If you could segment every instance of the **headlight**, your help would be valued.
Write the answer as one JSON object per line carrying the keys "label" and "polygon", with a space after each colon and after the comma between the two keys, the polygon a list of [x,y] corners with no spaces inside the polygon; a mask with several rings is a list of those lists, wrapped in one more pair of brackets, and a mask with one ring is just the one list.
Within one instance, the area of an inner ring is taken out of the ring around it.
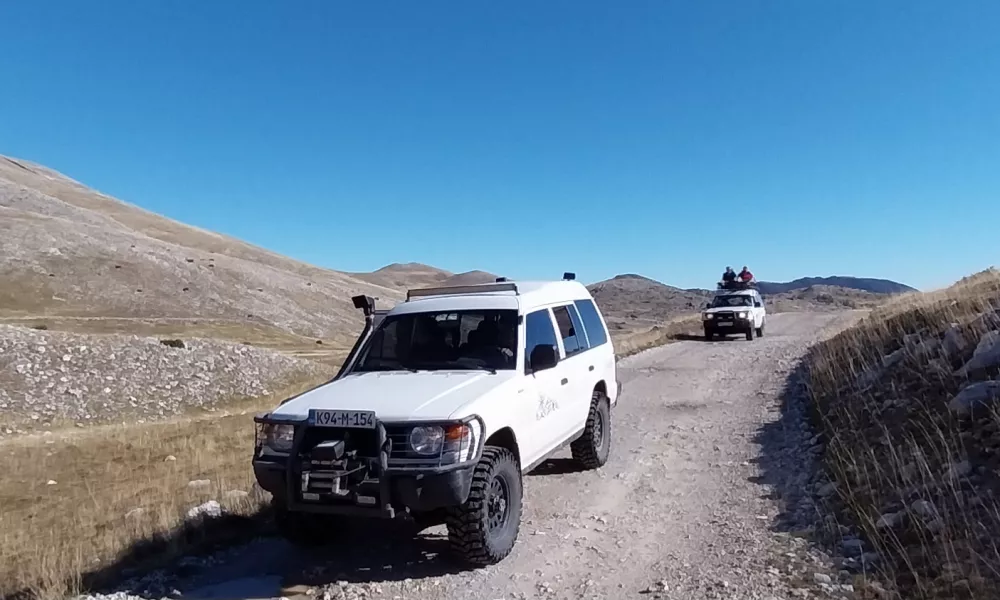
{"label": "headlight", "polygon": [[738,313],[738,315],[739,318],[743,319],[747,318],[748,313],[746,312],[742,312]]}
{"label": "headlight", "polygon": [[478,443],[482,430],[481,423],[477,418],[465,423],[455,423],[443,425],[417,426],[410,431],[409,444],[412,451],[417,454],[425,456],[439,456],[441,464],[450,464],[466,462],[474,458]]}
{"label": "headlight", "polygon": [[705,313],[704,312],[703,317],[706,320],[710,320],[713,318],[713,314],[711,313]]}
{"label": "headlight", "polygon": [[295,430],[294,425],[288,424],[264,424],[263,428],[264,440],[265,445],[271,449],[278,452],[289,452],[292,447]]}
{"label": "headlight", "polygon": [[423,455],[432,455],[439,454],[442,448],[445,436],[445,432],[443,428],[439,426],[420,426],[412,428],[409,438],[410,447],[415,453]]}

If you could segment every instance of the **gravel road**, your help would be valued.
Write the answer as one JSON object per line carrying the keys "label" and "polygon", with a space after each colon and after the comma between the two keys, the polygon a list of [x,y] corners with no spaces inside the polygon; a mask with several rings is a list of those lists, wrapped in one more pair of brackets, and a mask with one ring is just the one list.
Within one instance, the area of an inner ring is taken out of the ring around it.
{"label": "gravel road", "polygon": [[[373,535],[370,528],[347,534],[342,550],[330,549],[325,556],[301,556],[280,541],[266,540],[229,552],[216,566],[178,586],[185,598],[288,597],[309,593],[319,598],[397,598],[493,600],[503,598],[754,598],[765,599],[845,594],[850,589],[817,572],[824,568],[817,560],[801,562],[802,544],[782,532],[804,524],[788,523],[788,488],[809,482],[809,434],[802,409],[783,410],[781,397],[788,376],[807,347],[827,328],[853,318],[851,313],[792,313],[771,316],[765,337],[751,343],[736,337],[724,342],[683,341],[626,358],[619,364],[626,391],[614,415],[613,455],[604,469],[577,473],[566,452],[525,478],[525,512],[519,542],[510,557],[498,566],[463,573],[437,555],[445,550],[443,526],[425,530],[415,539],[405,532],[386,538]],[[797,498],[799,512],[810,510],[809,498]],[[823,591],[811,584],[824,582]]]}

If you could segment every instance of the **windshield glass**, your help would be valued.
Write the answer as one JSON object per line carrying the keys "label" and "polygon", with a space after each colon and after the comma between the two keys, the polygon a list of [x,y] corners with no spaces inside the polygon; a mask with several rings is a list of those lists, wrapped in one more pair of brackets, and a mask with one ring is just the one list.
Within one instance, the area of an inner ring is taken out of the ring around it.
{"label": "windshield glass", "polygon": [[422,370],[506,370],[515,368],[517,347],[517,312],[513,310],[467,310],[403,314],[387,316],[372,334],[353,371]]}
{"label": "windshield glass", "polygon": [[723,307],[748,307],[753,306],[753,299],[748,295],[721,295],[715,297],[711,305],[712,308]]}

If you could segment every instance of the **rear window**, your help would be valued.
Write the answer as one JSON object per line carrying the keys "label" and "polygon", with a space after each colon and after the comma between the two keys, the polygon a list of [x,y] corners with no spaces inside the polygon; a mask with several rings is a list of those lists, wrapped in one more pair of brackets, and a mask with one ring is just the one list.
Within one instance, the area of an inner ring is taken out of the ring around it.
{"label": "rear window", "polygon": [[575,305],[583,321],[584,327],[590,347],[595,347],[603,344],[607,342],[607,333],[602,322],[597,308],[591,299],[575,301]]}

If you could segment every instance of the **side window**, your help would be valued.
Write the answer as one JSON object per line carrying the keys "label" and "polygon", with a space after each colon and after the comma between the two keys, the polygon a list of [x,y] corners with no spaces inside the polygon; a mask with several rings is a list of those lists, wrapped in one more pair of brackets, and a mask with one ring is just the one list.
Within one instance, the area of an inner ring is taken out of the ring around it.
{"label": "side window", "polygon": [[565,351],[567,357],[571,356],[584,350],[585,346],[581,343],[583,331],[578,331],[570,314],[569,307],[565,306],[553,307],[553,313],[559,328]]}
{"label": "side window", "polygon": [[530,357],[533,349],[539,345],[550,345],[557,348],[558,344],[555,332],[553,328],[548,309],[543,309],[528,314],[525,318],[525,335],[526,339],[525,348],[525,364],[526,370],[530,370]]}
{"label": "side window", "polygon": [[578,310],[582,320],[590,347],[594,347],[599,346],[607,342],[607,335],[597,309],[592,300],[587,299],[575,301],[575,305]]}

